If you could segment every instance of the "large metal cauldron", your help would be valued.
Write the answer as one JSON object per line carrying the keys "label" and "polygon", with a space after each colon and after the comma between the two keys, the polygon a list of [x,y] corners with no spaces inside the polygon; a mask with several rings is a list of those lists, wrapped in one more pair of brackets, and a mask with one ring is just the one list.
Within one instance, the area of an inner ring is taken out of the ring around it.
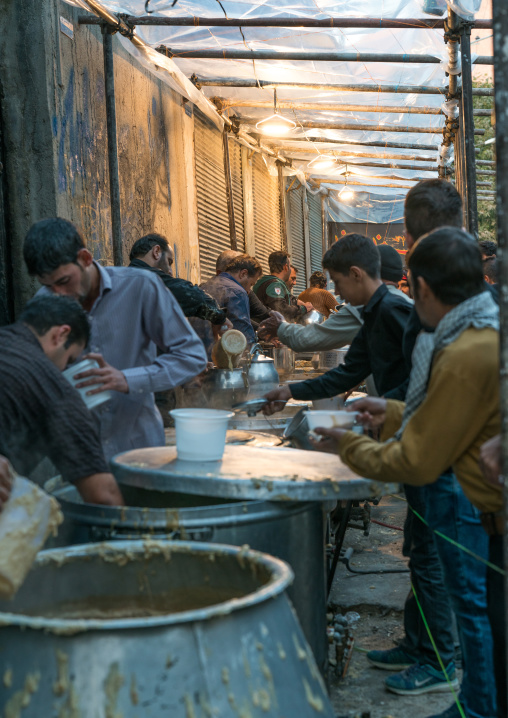
{"label": "large metal cauldron", "polygon": [[154,491],[122,485],[122,491],[128,506],[123,508],[106,507],[83,503],[76,489],[55,478],[44,486],[60,503],[65,517],[57,538],[50,540],[49,547],[81,543],[139,538],[148,535],[152,537],[211,542],[239,546],[248,545],[253,549],[271,554],[288,562],[294,571],[295,579],[289,594],[320,669],[325,672],[327,664],[325,566],[324,539],[324,519],[322,503],[303,503],[255,501],[236,501],[168,492]]}
{"label": "large metal cauldron", "polygon": [[278,559],[242,549],[207,544],[135,541],[82,546],[42,552],[14,602],[0,602],[0,674],[2,681],[0,708],[2,715],[35,718],[66,716],[74,718],[161,718],[206,718],[210,716],[265,718],[287,716],[333,718],[333,712],[310,650],[298,624],[285,593],[292,571]]}

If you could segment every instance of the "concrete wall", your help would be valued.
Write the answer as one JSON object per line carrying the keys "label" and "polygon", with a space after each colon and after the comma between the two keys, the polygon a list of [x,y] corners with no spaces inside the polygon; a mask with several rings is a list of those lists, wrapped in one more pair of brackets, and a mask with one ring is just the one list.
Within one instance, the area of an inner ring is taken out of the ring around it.
{"label": "concrete wall", "polygon": [[[30,225],[38,219],[58,215],[71,220],[80,226],[95,257],[106,263],[112,263],[112,253],[102,41],[100,27],[78,26],[77,19],[82,12],[56,0],[27,0],[22,3],[0,0],[0,69],[3,87],[2,112],[5,131],[7,200],[16,310],[33,294],[35,283],[26,277],[21,252],[23,238]],[[193,117],[186,113],[182,98],[140,66],[122,47],[118,37],[114,35],[117,119],[124,258],[135,240],[149,231],[162,232],[175,248],[179,276],[195,280],[198,276],[198,243],[194,172]],[[60,31],[60,15],[72,23],[74,35],[71,39]]]}

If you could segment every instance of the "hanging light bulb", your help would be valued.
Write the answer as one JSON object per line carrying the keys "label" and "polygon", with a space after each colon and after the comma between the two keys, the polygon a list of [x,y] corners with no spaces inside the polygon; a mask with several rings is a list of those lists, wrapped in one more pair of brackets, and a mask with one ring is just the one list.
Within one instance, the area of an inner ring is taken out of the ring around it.
{"label": "hanging light bulb", "polygon": [[348,188],[348,178],[350,174],[347,170],[347,164],[346,167],[346,172],[344,173],[345,179],[345,183],[344,187],[340,190],[338,194],[338,198],[342,200],[348,200],[354,198],[354,191],[350,188]]}
{"label": "hanging light bulb", "polygon": [[329,155],[317,154],[319,155],[308,163],[307,168],[308,169],[313,171],[317,171],[331,168],[337,164],[337,160],[333,155]]}
{"label": "hanging light bulb", "polygon": [[296,127],[296,123],[280,114],[277,109],[277,105],[276,90],[274,90],[274,114],[271,116],[262,120],[256,124],[256,129],[260,130],[262,133],[276,137],[285,136]]}

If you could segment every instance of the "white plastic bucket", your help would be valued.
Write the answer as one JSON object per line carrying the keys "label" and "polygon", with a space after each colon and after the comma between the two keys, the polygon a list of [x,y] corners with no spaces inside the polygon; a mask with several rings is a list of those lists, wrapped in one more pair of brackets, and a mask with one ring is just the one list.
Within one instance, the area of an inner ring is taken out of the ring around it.
{"label": "white plastic bucket", "polygon": [[343,402],[339,396],[315,400],[312,401],[312,406],[314,410],[328,410],[335,411],[340,409],[341,405],[343,406]]}
{"label": "white plastic bucket", "polygon": [[319,427],[326,428],[338,428],[351,429],[356,420],[358,412],[340,411],[310,410],[306,415],[309,428],[313,430]]}
{"label": "white plastic bucket", "polygon": [[178,459],[192,461],[216,461],[221,460],[224,452],[226,435],[229,419],[234,416],[233,412],[217,410],[188,408],[189,409],[176,409],[169,412],[175,421],[176,444]]}
{"label": "white plastic bucket", "polygon": [[[94,395],[87,395],[87,392],[101,385],[100,383],[77,389],[88,409],[92,409],[111,399],[112,395],[111,391],[104,391]],[[91,359],[86,359],[71,366],[63,371],[63,375],[74,387],[84,379],[75,380],[74,378],[76,375],[94,368],[99,368],[98,361]]]}

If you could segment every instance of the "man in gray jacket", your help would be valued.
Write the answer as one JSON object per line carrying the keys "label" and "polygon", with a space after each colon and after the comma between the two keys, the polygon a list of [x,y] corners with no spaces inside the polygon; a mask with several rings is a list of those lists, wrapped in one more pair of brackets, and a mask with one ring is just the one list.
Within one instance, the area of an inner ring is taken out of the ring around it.
{"label": "man in gray jacket", "polygon": [[[300,325],[286,322],[281,314],[275,313],[261,324],[258,330],[258,336],[263,339],[269,339],[277,337],[281,342],[297,352],[310,351],[315,352],[337,349],[350,344],[363,324],[361,313],[362,306],[355,307],[349,304],[344,304],[322,324]],[[390,292],[403,295],[409,302],[413,302],[398,289],[397,285],[403,275],[402,259],[397,251],[392,247],[384,244],[377,247],[381,255],[381,278],[388,288]]]}

